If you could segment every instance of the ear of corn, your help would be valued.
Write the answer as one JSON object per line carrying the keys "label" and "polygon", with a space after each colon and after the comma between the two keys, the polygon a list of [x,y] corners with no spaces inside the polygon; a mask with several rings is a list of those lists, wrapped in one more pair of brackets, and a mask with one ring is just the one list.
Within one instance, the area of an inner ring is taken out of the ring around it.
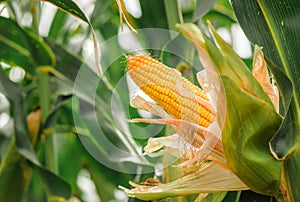
{"label": "ear of corn", "polygon": [[[216,45],[206,38],[202,37],[198,37],[198,34],[202,35],[201,31],[193,24],[177,25],[181,32],[194,43],[198,51],[200,58],[208,64],[212,61],[216,67],[212,70],[219,74],[224,88],[226,99],[224,105],[226,108],[226,115],[224,124],[222,130],[222,142],[227,164],[230,169],[253,191],[265,195],[270,195],[275,196],[278,201],[283,201],[286,193],[285,186],[285,182],[281,181],[282,161],[277,161],[270,152],[269,142],[278,130],[282,122],[282,118],[276,111],[271,101],[261,86],[251,74],[247,67],[242,61],[216,32],[209,23],[210,32]],[[205,69],[210,66],[204,65]],[[219,110],[217,115],[219,117]]]}
{"label": "ear of corn", "polygon": [[176,69],[170,68],[146,55],[140,55],[136,56],[128,56],[128,68],[129,74],[134,81],[142,90],[176,119],[182,119],[205,127],[209,126],[213,119],[213,113],[207,97],[202,90],[183,77],[181,75]]}

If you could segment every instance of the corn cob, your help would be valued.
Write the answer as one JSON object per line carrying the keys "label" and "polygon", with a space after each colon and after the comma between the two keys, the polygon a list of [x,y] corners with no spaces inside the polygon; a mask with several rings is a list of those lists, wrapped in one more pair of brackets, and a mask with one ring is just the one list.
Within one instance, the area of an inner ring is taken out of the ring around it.
{"label": "corn cob", "polygon": [[175,69],[168,67],[146,55],[140,55],[136,56],[131,56],[127,57],[128,63],[128,71],[130,76],[139,87],[149,96],[170,114],[175,118],[185,120],[206,127],[213,121],[213,114],[210,105],[204,105],[203,102],[199,102],[200,99],[208,101],[208,99],[204,92],[198,87],[186,79]]}

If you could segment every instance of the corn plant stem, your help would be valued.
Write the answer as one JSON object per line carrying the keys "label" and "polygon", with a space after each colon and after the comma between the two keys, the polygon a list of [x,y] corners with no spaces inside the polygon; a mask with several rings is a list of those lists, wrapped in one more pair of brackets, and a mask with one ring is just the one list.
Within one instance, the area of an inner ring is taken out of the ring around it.
{"label": "corn plant stem", "polygon": [[236,199],[235,202],[239,202],[240,201],[241,191],[237,191]]}
{"label": "corn plant stem", "polygon": [[38,9],[36,5],[36,0],[31,0],[30,3],[30,10],[32,17],[32,25],[34,33],[38,36],[39,36],[39,31],[38,24],[39,26],[38,14],[37,9]]}
{"label": "corn plant stem", "polygon": [[[41,111],[42,113],[42,125],[44,125],[46,121],[50,111],[50,99],[51,99],[50,95],[49,76],[46,72],[38,71],[38,81],[39,79],[38,86],[39,94]],[[57,173],[57,164],[55,148],[55,138],[52,134],[48,134],[46,135],[45,144],[45,149],[46,167],[51,171],[55,173]]]}
{"label": "corn plant stem", "polygon": [[[165,8],[168,24],[169,30],[176,31],[176,24],[179,23],[183,23],[183,19],[181,11],[181,7],[180,6],[179,1],[175,0],[164,0]],[[174,34],[172,32],[170,37],[173,38],[177,35]]]}
{"label": "corn plant stem", "polygon": [[16,151],[15,138],[13,137],[9,144],[7,151],[6,150],[5,154],[2,159],[0,166],[0,174],[4,169],[4,168],[10,164],[15,162],[19,160],[20,160],[20,156]]}
{"label": "corn plant stem", "polygon": [[285,168],[285,177],[287,181],[288,185],[287,184],[288,190],[289,200],[292,201],[299,201],[300,197],[299,178],[300,162],[299,164],[300,151],[299,147],[285,162],[284,164]]}
{"label": "corn plant stem", "polygon": [[6,4],[5,5],[7,9],[7,11],[11,19],[16,21],[17,17],[16,19],[16,14],[15,10],[12,5],[12,3],[8,1],[8,2],[2,4]]}

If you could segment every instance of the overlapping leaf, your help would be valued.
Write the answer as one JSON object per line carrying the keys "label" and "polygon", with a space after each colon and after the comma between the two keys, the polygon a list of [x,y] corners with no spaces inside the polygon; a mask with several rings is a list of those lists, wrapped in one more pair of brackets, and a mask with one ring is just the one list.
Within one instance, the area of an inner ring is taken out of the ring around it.
{"label": "overlapping leaf", "polygon": [[55,65],[55,58],[53,53],[49,47],[43,42],[35,36],[25,31],[13,20],[2,17],[0,17],[0,26],[4,28],[0,30],[0,44],[1,48],[0,55],[0,61],[5,62],[13,66],[15,65],[23,68],[30,73],[34,75],[36,67],[41,66],[51,66]]}
{"label": "overlapping leaf", "polygon": [[[35,168],[38,173],[43,180],[51,195],[64,197],[66,198],[70,196],[71,191],[69,185],[64,181],[40,165],[32,146],[28,129],[24,107],[24,92],[14,83],[7,78],[1,70],[0,73],[1,83],[0,88],[1,92],[11,101],[13,108],[13,112],[15,124],[15,133],[16,149],[12,148],[12,154],[11,158],[15,158],[14,164],[10,165],[4,170],[7,173],[4,173],[7,178],[0,178],[4,180],[8,179],[12,180],[11,177],[18,177],[12,174],[18,166],[22,166],[22,172],[18,174],[22,175],[23,171],[28,174],[32,168]],[[23,178],[18,178],[19,182],[15,183],[26,183]],[[25,160],[25,159],[30,161],[32,165],[31,167]],[[4,196],[7,194],[2,192],[0,196]],[[6,165],[2,165],[4,169]]]}
{"label": "overlapping leaf", "polygon": [[[299,35],[300,27],[298,22],[299,18],[300,5],[299,1],[281,0],[276,2],[261,0],[256,1],[246,0],[240,1],[232,0],[232,4],[239,22],[249,40],[263,47],[265,54],[271,61],[269,67],[278,83],[283,102],[281,113],[285,116],[284,121],[280,129],[270,143],[271,150],[276,158],[282,160],[287,159],[285,163],[285,179],[287,180],[290,200],[300,200],[300,186],[296,179],[298,178],[300,165],[299,156],[300,120],[299,112],[300,94],[299,88],[300,86],[300,77],[299,70],[300,60],[298,54],[300,50],[300,44]],[[276,65],[281,71],[274,69]],[[291,92],[293,92],[293,96],[291,100]],[[286,158],[293,154],[289,159]]]}

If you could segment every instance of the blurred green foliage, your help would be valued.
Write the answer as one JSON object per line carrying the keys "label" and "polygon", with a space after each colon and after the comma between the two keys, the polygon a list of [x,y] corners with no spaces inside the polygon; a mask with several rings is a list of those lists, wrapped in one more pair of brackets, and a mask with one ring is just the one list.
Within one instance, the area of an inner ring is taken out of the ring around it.
{"label": "blurred green foliage", "polygon": [[[127,122],[130,118],[141,117],[141,113],[129,104],[130,97],[125,75],[126,71],[125,55],[133,50],[121,44],[118,34],[126,36],[128,28],[123,20],[124,33],[120,29],[120,13],[116,1],[99,0],[91,1],[49,0],[38,1],[32,0],[0,0],[0,141],[0,201],[65,201],[69,200],[92,201],[127,201],[127,196],[118,189],[118,185],[127,186],[129,180],[139,182],[155,175],[155,169],[160,159],[148,159],[142,155],[142,147],[146,145],[147,139],[153,135],[151,131],[144,130],[147,124],[134,125]],[[185,75],[193,80],[195,71],[202,68],[195,54],[195,50],[191,44],[175,34],[153,36],[142,29],[151,28],[175,30],[175,23],[190,22],[198,24],[204,32],[207,31],[206,20],[210,20],[215,28],[226,28],[231,35],[230,28],[238,21],[228,0],[150,0],[131,1],[119,1],[126,19],[140,34],[134,35],[131,43],[141,43],[140,49],[146,49],[148,54],[161,59],[164,63],[182,70]],[[239,200],[240,193],[233,192],[227,194],[221,193],[225,201]],[[164,135],[165,131],[163,127],[153,128],[157,136]],[[99,76],[97,70],[99,63],[103,69],[103,75]],[[129,4],[135,5],[135,13],[129,10]],[[251,199],[265,198],[254,193]],[[94,51],[96,40],[100,58]],[[287,167],[300,164],[288,161]],[[159,45],[155,37],[165,43]],[[292,180],[293,172],[286,175]],[[186,200],[173,198],[169,200]],[[139,201],[136,199],[129,199],[129,201]],[[3,119],[6,114],[9,119]],[[239,11],[238,5],[235,9]]]}

